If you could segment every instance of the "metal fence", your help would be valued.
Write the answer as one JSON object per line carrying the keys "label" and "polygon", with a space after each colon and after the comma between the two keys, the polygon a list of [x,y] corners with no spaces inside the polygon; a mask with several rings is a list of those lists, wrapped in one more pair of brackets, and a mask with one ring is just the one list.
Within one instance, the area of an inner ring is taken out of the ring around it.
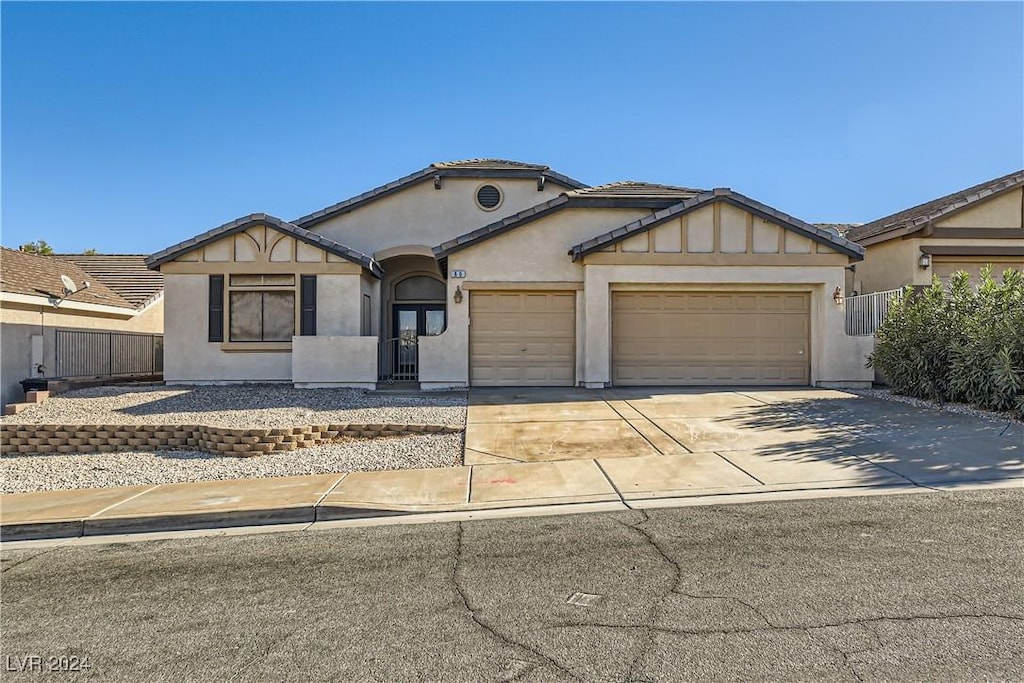
{"label": "metal fence", "polygon": [[63,330],[57,329],[55,344],[56,362],[55,375],[62,378],[157,374],[163,372],[163,337],[159,334],[129,333],[122,332]]}
{"label": "metal fence", "polygon": [[380,344],[379,375],[379,381],[392,383],[398,381],[414,381],[418,379],[418,350],[417,337],[410,335],[388,339]]}
{"label": "metal fence", "polygon": [[869,294],[845,297],[845,328],[846,334],[856,336],[866,336],[873,335],[878,329],[886,317],[893,301],[903,299],[903,289],[894,289]]}

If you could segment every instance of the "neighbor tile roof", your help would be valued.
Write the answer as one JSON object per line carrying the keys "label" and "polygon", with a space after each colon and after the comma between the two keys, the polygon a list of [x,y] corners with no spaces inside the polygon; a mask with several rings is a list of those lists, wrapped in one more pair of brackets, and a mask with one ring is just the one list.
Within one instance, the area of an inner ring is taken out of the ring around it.
{"label": "neighbor tile roof", "polygon": [[826,229],[815,226],[726,188],[718,188],[700,194],[574,246],[568,251],[574,261],[586,255],[653,228],[673,218],[717,201],[725,201],[783,226],[851,257],[863,258],[864,248]]}
{"label": "neighbor tile roof", "polygon": [[482,241],[524,225],[555,211],[575,207],[636,208],[660,209],[673,205],[681,199],[696,196],[700,191],[687,188],[634,181],[620,181],[590,188],[581,188],[565,192],[552,199],[496,221],[455,238],[432,248],[436,257],[442,258]]}
{"label": "neighbor tile roof", "polygon": [[585,196],[617,197],[628,196],[688,198],[699,194],[702,190],[690,188],[637,181],[620,181],[587,188],[583,188],[569,192],[568,195]]}
{"label": "neighbor tile roof", "polygon": [[147,258],[146,263],[148,267],[153,269],[184,254],[257,224],[263,224],[290,235],[299,240],[318,247],[362,266],[378,277],[383,276],[383,270],[377,262],[367,255],[322,236],[265,213],[254,213],[229,222],[158,252]]}
{"label": "neighbor tile roof", "polygon": [[423,169],[292,221],[293,224],[303,227],[308,227],[355,209],[365,204],[436,176],[493,177],[520,177],[541,176],[568,189],[576,189],[586,187],[584,183],[552,170],[549,166],[501,159],[469,159],[457,161],[436,162]]}
{"label": "neighbor tile roof", "polygon": [[148,269],[146,265],[147,255],[103,254],[57,254],[58,258],[73,263],[97,280],[106,285],[136,307],[143,307],[163,292],[163,275],[158,271]]}
{"label": "neighbor tile roof", "polygon": [[[0,290],[10,293],[59,299],[63,297],[63,286],[61,274],[71,278],[79,288],[68,300],[85,303],[112,306],[133,310],[135,306],[100,280],[82,269],[75,264],[53,256],[36,255],[2,247],[0,251]],[[85,281],[91,282],[89,288],[81,289]]]}
{"label": "neighbor tile roof", "polygon": [[943,216],[990,197],[995,194],[1024,184],[1024,169],[1006,175],[924,203],[859,226],[849,231],[846,237],[857,242],[879,235],[900,231],[904,233],[915,232],[930,222]]}
{"label": "neighbor tile roof", "polygon": [[832,230],[841,236],[845,237],[850,230],[861,225],[860,223],[814,223],[815,226],[828,230]]}

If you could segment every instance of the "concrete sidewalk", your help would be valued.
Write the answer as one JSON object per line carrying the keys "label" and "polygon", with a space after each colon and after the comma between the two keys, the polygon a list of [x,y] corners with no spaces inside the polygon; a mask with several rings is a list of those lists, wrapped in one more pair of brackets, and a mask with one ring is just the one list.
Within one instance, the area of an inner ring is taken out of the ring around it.
{"label": "concrete sidewalk", "polygon": [[1000,476],[993,476],[990,468],[955,467],[919,459],[893,460],[864,449],[864,453],[810,454],[805,451],[714,451],[521,463],[482,464],[450,468],[368,472],[13,494],[0,496],[0,537],[2,541],[277,524],[287,524],[404,515],[507,509],[512,514],[539,507],[616,509],[671,506],[771,498],[801,498],[985,486],[1024,487],[1024,468],[1020,468],[1019,451],[1007,442]]}

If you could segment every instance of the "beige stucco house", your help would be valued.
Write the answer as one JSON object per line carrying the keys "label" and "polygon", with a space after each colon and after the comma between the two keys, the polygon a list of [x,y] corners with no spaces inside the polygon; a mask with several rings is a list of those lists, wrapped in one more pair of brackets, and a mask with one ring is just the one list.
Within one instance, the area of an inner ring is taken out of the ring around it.
{"label": "beige stucco house", "polygon": [[[144,340],[163,331],[163,281],[161,275],[146,268],[144,255],[73,255],[43,256],[2,248],[0,252],[0,347],[2,351],[2,404],[20,402],[24,396],[20,383],[23,379],[88,374],[98,371],[118,370],[119,365],[132,370],[131,361],[148,349],[138,348]],[[113,369],[109,349],[100,348],[111,340],[103,332],[137,334],[120,336],[121,346],[116,343]],[[78,290],[70,294],[65,291],[61,276],[68,277]],[[83,354],[94,354],[100,351],[107,354],[94,365]],[[67,343],[78,344],[75,348],[67,348]]]}
{"label": "beige stucco house", "polygon": [[701,190],[637,182],[620,182],[591,187],[542,165],[499,160],[438,163],[388,184],[289,222],[264,214],[248,215],[152,255],[148,265],[163,272],[166,287],[165,378],[169,383],[261,381],[289,382],[301,387],[338,386],[374,387],[378,382],[411,381],[426,389],[473,386],[777,385],[852,385],[870,383],[871,373],[863,368],[864,340],[844,334],[842,299],[845,269],[862,258],[863,249],[830,230],[819,228],[728,189]]}
{"label": "beige stucco house", "polygon": [[1024,169],[930,201],[848,230],[845,236],[865,248],[865,260],[854,267],[848,289],[864,294],[910,286],[927,286],[934,276],[945,282],[955,271],[964,270],[976,278],[983,266],[990,265],[996,278],[1007,268],[1024,269]]}

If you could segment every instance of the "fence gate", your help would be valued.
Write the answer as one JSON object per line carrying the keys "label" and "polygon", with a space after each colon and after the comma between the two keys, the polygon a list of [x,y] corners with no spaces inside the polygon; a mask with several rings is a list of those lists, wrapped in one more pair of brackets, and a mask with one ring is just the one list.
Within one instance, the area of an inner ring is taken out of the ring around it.
{"label": "fence gate", "polygon": [[55,376],[64,378],[77,377],[99,377],[141,374],[157,374],[163,372],[163,337],[159,334],[131,333],[121,332],[65,330],[57,329],[55,343],[56,364]]}
{"label": "fence gate", "polygon": [[895,289],[868,294],[853,296],[845,298],[845,331],[847,335],[860,336],[866,336],[873,335],[885,320],[893,300],[902,300],[903,290]]}

